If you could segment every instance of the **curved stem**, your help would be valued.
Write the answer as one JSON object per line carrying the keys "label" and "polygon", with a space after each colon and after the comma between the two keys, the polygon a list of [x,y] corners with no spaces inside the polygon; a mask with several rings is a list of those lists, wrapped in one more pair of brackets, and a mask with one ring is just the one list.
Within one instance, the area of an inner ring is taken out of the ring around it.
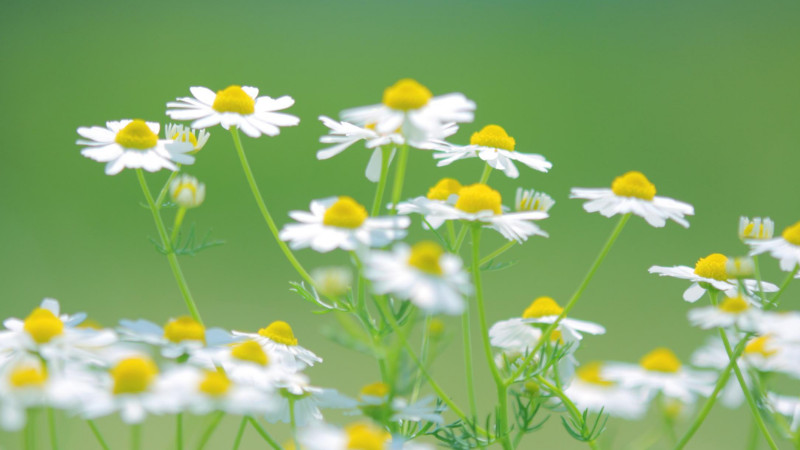
{"label": "curved stem", "polygon": [[380,176],[376,190],[370,215],[373,217],[377,216],[380,212],[388,176],[389,161],[392,149],[381,148],[381,157],[382,155]]}
{"label": "curved stem", "polygon": [[242,420],[237,432],[234,442],[233,446],[233,450],[238,450],[241,444],[241,443],[247,422],[247,417],[245,416]]}
{"label": "curved stem", "polygon": [[390,214],[392,215],[396,215],[397,209],[397,205],[401,198],[408,158],[409,148],[407,143],[404,143],[399,152],[397,165],[393,182],[392,197],[392,204]]}
{"label": "curved stem", "polygon": [[220,411],[214,417],[209,425],[203,433],[201,437],[197,446],[197,450],[202,450],[205,446],[223,418],[224,417],[224,413]]}
{"label": "curved stem", "polygon": [[280,239],[279,235],[279,231],[272,217],[269,212],[258,187],[242,146],[238,130],[236,127],[231,127],[231,135],[244,172],[250,188],[262,215],[266,223],[278,245],[286,257],[301,277],[313,287],[315,284],[310,276],[296,258],[285,242]]}
{"label": "curved stem", "polygon": [[87,423],[96,439],[103,450],[110,450],[108,445],[105,440],[100,431],[96,425],[93,420],[87,420]]}
{"label": "curved stem", "polygon": [[490,262],[511,248],[517,243],[515,240],[511,240],[502,246],[480,260],[480,267]]}
{"label": "curved stem", "polygon": [[248,417],[249,422],[257,432],[267,443],[271,447],[276,450],[282,450],[282,448],[269,434],[253,417]]}

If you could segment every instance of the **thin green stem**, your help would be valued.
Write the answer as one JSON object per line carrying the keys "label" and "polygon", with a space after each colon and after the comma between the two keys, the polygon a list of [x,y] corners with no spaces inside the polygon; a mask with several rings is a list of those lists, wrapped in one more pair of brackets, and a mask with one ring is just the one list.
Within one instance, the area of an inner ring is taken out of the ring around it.
{"label": "thin green stem", "polygon": [[764,309],[767,310],[777,308],[779,299],[782,295],[788,286],[800,270],[800,264],[797,264],[791,272],[787,276],[782,283],[777,293],[773,297],[770,302],[770,304],[764,306]]}
{"label": "thin green stem", "polygon": [[446,222],[446,226],[448,235],[449,243],[451,249],[455,248],[456,237],[455,226],[454,222],[451,220],[447,220]]}
{"label": "thin green stem", "polygon": [[183,436],[183,414],[179,412],[176,416],[176,450],[182,450],[184,445],[183,444],[184,439]]}
{"label": "thin green stem", "polygon": [[142,432],[142,424],[135,424],[131,426],[131,450],[141,450]]}
{"label": "thin green stem", "polygon": [[295,403],[294,399],[290,397],[288,400],[289,410],[290,427],[291,431],[292,439],[295,444],[295,448],[299,448],[299,444],[297,440],[297,429],[295,413]]}
{"label": "thin green stem", "polygon": [[[430,341],[430,328],[431,316],[427,315],[425,318],[423,335],[421,347],[421,352],[420,356],[422,364],[426,364],[428,356]],[[411,396],[409,402],[411,404],[415,404],[422,386],[423,377],[422,377],[420,372],[415,378]]]}
{"label": "thin green stem", "polygon": [[279,236],[279,231],[267,207],[261,194],[243,148],[241,142],[237,127],[231,127],[231,135],[244,172],[249,186],[255,199],[261,213],[266,223],[278,245],[291,264],[301,277],[313,287],[315,284],[311,277],[296,258],[288,246]]}
{"label": "thin green stem", "polygon": [[172,172],[165,183],[160,191],[155,203],[158,210],[160,210],[163,204],[165,199],[171,183],[175,179],[179,172],[181,166],[178,164],[178,170]]}
{"label": "thin green stem", "polygon": [[487,163],[486,163],[483,170],[479,183],[483,184],[487,183],[492,171],[492,167]]}
{"label": "thin green stem", "polygon": [[170,247],[175,248],[177,238],[180,231],[183,220],[187,211],[185,207],[180,207],[176,213],[172,231],[170,238]]}
{"label": "thin green stem", "polygon": [[397,204],[399,203],[402,193],[406,169],[408,160],[409,148],[407,143],[404,143],[399,151],[398,159],[393,182],[392,197],[392,204],[390,214],[395,216],[397,212]]}
{"label": "thin green stem", "polygon": [[380,213],[388,177],[389,160],[391,155],[392,149],[381,148],[382,155],[380,177],[377,185],[372,207],[370,215],[374,217]]}
{"label": "thin green stem", "polygon": [[160,214],[153,199],[145,178],[142,169],[136,169],[138,179],[150,209],[163,246],[171,269],[187,307],[193,319],[202,324],[203,322],[192,296],[178,261]]}
{"label": "thin green stem", "polygon": [[276,450],[282,450],[282,448],[269,434],[253,417],[247,417],[250,423],[257,432],[267,443],[271,447]]}
{"label": "thin green stem", "polygon": [[245,415],[242,420],[237,432],[234,442],[233,446],[233,450],[238,450],[241,444],[243,437],[246,425],[248,420]]}
{"label": "thin green stem", "polygon": [[508,242],[480,260],[480,267],[490,262],[514,246],[517,242],[514,240]]}
{"label": "thin green stem", "polygon": [[46,408],[47,412],[47,418],[49,427],[49,431],[51,443],[52,450],[58,450],[59,447],[58,443],[56,423],[55,413],[53,408],[50,407]]}
{"label": "thin green stem", "polygon": [[758,289],[759,295],[761,299],[762,306],[767,304],[767,299],[763,288],[763,284],[762,277],[760,271],[758,255],[753,255],[752,257],[754,269],[754,274],[756,278],[757,282]]}
{"label": "thin green stem", "polygon": [[469,230],[469,223],[464,222],[460,229],[453,248],[454,253],[458,253],[461,248]]}
{"label": "thin green stem", "polygon": [[[541,375],[537,375],[536,379],[539,384],[543,385],[560,399],[574,421],[576,421],[583,428],[585,428],[585,423],[583,419],[583,415],[577,407],[561,389],[551,383]],[[586,442],[593,449],[597,448],[597,443],[594,440]]]}
{"label": "thin green stem", "polygon": [[103,450],[110,450],[110,449],[107,443],[99,429],[93,420],[87,420],[88,425],[96,439]]}
{"label": "thin green stem", "polygon": [[462,315],[462,340],[465,368],[465,373],[470,414],[472,420],[477,419],[477,406],[475,392],[472,358],[472,354],[470,318],[470,306],[468,302]]}
{"label": "thin green stem", "polygon": [[213,433],[216,429],[223,418],[225,413],[221,412],[216,413],[212,420],[201,436],[197,446],[197,450],[203,450],[203,449],[210,439]]}

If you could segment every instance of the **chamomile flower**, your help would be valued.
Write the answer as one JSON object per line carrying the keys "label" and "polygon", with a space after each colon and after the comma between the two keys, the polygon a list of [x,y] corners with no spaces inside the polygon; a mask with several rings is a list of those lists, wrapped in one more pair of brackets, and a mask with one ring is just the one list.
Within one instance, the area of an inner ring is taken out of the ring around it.
{"label": "chamomile flower", "polygon": [[390,388],[386,383],[376,382],[364,386],[360,391],[356,405],[359,409],[354,413],[360,412],[378,422],[383,422],[387,420],[400,422],[404,421],[417,422],[424,421],[442,424],[441,410],[437,409],[433,403],[433,397],[426,397],[410,405],[404,398],[396,396],[390,399]]}
{"label": "chamomile flower", "polygon": [[325,267],[317,268],[311,271],[311,276],[317,289],[322,295],[335,298],[340,297],[346,294],[352,289],[353,279],[353,273],[349,268],[342,266],[333,266],[331,267]]}
{"label": "chamomile flower", "polygon": [[165,134],[167,139],[178,142],[188,143],[192,145],[194,152],[197,152],[203,148],[210,137],[210,133],[205,130],[198,130],[179,124],[170,123],[165,126]]}
{"label": "chamomile flower", "polygon": [[351,399],[341,394],[336,390],[323,388],[311,385],[305,375],[296,372],[290,376],[285,377],[276,384],[279,405],[276,411],[266,414],[266,420],[271,423],[290,423],[289,402],[293,402],[295,423],[301,427],[320,422],[324,419],[320,408],[349,409],[354,407],[356,403]]}
{"label": "chamomile flower", "polygon": [[612,416],[632,420],[641,419],[647,411],[648,402],[644,392],[637,389],[626,388],[613,381],[608,380],[603,374],[603,362],[591,362],[579,366],[572,381],[564,392],[574,403],[582,411],[587,409],[592,412],[597,413],[603,412]]}
{"label": "chamomile flower", "polygon": [[632,171],[616,178],[613,182],[611,189],[601,188],[573,188],[569,197],[590,200],[582,206],[588,212],[599,212],[606,217],[611,217],[615,215],[632,213],[645,219],[653,227],[664,227],[668,218],[687,228],[690,224],[683,216],[694,215],[694,209],[691,205],[669,198],[655,196],[656,188],[641,172]]}
{"label": "chamomile flower", "polygon": [[725,328],[729,328],[736,327],[744,331],[754,331],[762,317],[762,313],[760,309],[751,305],[758,303],[756,301],[738,296],[725,298],[718,305],[691,309],[688,314],[689,321],[694,325],[698,326],[702,329],[708,329],[720,327]]}
{"label": "chamomile flower", "polygon": [[445,251],[439,244],[431,241],[422,241],[409,248],[406,244],[397,244],[391,252],[377,251],[368,252],[364,257],[365,276],[372,281],[374,291],[379,294],[391,294],[399,299],[408,300],[430,314],[444,313],[454,315],[461,314],[464,309],[464,296],[470,295],[472,288],[460,258]]}
{"label": "chamomile flower", "polygon": [[800,343],[800,313],[796,311],[790,311],[788,312],[765,312],[761,320],[758,324],[758,333],[762,335],[771,335],[778,341],[790,343],[795,345]]}
{"label": "chamomile flower", "polygon": [[515,178],[519,177],[519,171],[513,161],[519,162],[535,170],[547,172],[553,165],[541,155],[537,154],[522,153],[515,151],[515,139],[507,134],[503,128],[497,125],[487,125],[481,131],[473,133],[470,140],[470,145],[458,146],[443,142],[436,143],[427,147],[440,152],[434,154],[434,158],[439,159],[438,166],[446,166],[457,160],[478,157],[494,169],[502,171],[510,178]]}
{"label": "chamomile flower", "polygon": [[800,221],[788,227],[782,232],[781,237],[772,239],[755,239],[745,241],[751,248],[750,255],[756,255],[764,253],[770,253],[770,255],[779,260],[781,270],[786,271],[794,271],[800,264]]}
{"label": "chamomile flower", "polygon": [[[556,321],[560,314],[564,311],[562,307],[550,297],[544,297],[536,298],[525,310],[522,315],[522,322],[530,324],[537,324],[545,328]],[[574,342],[579,341],[583,338],[582,333],[597,335],[605,334],[605,328],[598,324],[591,322],[566,317],[559,322],[556,330],[560,332],[562,339],[566,342]]]}
{"label": "chamomile flower", "polygon": [[312,352],[299,345],[291,327],[287,322],[278,320],[271,323],[266,327],[261,329],[256,333],[248,333],[237,331],[233,331],[233,335],[249,339],[259,343],[266,350],[279,356],[285,365],[292,367],[296,370],[302,370],[317,363],[322,362],[322,359]]}
{"label": "chamomile flower", "polygon": [[310,247],[318,252],[325,253],[337,248],[351,251],[363,246],[370,247],[382,247],[397,239],[404,237],[410,221],[407,217],[369,217],[365,208],[350,197],[344,196],[311,201],[310,212],[302,211],[292,211],[288,214],[299,223],[287,224],[281,231],[279,236],[283,241],[288,241],[293,249]]}
{"label": "chamomile flower", "polygon": [[[692,282],[683,295],[683,299],[688,302],[695,302],[701,298],[709,288],[717,289],[729,296],[736,296],[738,289],[737,281],[727,273],[726,268],[728,257],[718,253],[714,253],[698,260],[694,268],[686,266],[675,266],[671,267],[655,266],[650,267],[648,271],[655,274],[688,280]],[[743,282],[747,295],[754,296],[761,288],[765,292],[777,292],[778,286],[763,281],[760,288],[758,281],[746,278]]]}
{"label": "chamomile flower", "polygon": [[402,215],[407,215],[415,213],[424,215],[425,226],[437,229],[446,221],[452,206],[454,206],[458,198],[458,193],[463,187],[459,181],[451,178],[443,178],[428,190],[427,196],[420,196],[398,204],[398,213]]}
{"label": "chamomile flower", "polygon": [[76,131],[85,139],[80,139],[75,143],[84,147],[80,154],[96,161],[106,163],[105,171],[106,175],[115,175],[125,168],[142,169],[153,172],[163,169],[177,170],[176,164],[192,164],[195,158],[188,153],[194,150],[192,144],[179,141],[158,139],[160,124],[137,119],[128,120],[106,122],[106,126],[81,127]]}
{"label": "chamomile flower", "polygon": [[168,321],[163,328],[152,322],[143,319],[131,320],[121,319],[119,331],[121,339],[126,341],[146,343],[160,348],[162,356],[173,359],[188,355],[197,350],[207,347],[212,347],[226,345],[238,340],[222,328],[213,328],[207,329],[200,323],[188,316],[182,316]]}
{"label": "chamomile flower", "polygon": [[255,87],[232,85],[216,93],[205,87],[196,86],[189,89],[193,97],[183,97],[174,102],[167,103],[167,115],[173,119],[183,121],[192,120],[191,127],[197,129],[205,129],[219,124],[226,130],[234,126],[250,137],[256,138],[262,135],[274,136],[280,133],[280,127],[293,126],[299,124],[299,119],[293,115],[277,112],[290,107],[295,103],[291,96],[283,96],[276,99],[266,96],[258,97],[259,89]]}
{"label": "chamomile flower", "polygon": [[169,190],[170,197],[174,203],[183,208],[194,208],[199,206],[204,202],[205,196],[205,184],[198,182],[197,178],[186,174],[181,174],[170,183]]}
{"label": "chamomile flower", "polygon": [[260,343],[253,340],[245,340],[226,347],[202,349],[192,353],[189,362],[209,370],[222,369],[230,379],[236,382],[254,386],[260,389],[270,391],[276,390],[279,383],[288,377],[292,376],[296,371],[294,366],[287,365],[281,357],[270,349],[266,349]]}
{"label": "chamomile flower", "polygon": [[402,79],[385,90],[381,104],[349,109],[342,112],[341,116],[344,121],[363,127],[370,124],[379,135],[398,131],[408,143],[427,140],[432,133],[451,123],[471,122],[474,117],[475,103],[459,93],[455,93],[434,97],[429,89],[412,79]]}
{"label": "chamomile flower", "polygon": [[542,192],[538,192],[533,189],[526,190],[521,187],[519,187],[516,192],[515,203],[515,210],[519,212],[526,211],[541,211],[546,213],[554,206],[555,202],[550,196]]}
{"label": "chamomile flower", "polygon": [[431,446],[409,442],[403,442],[401,437],[393,437],[389,432],[370,423],[352,423],[342,429],[331,425],[320,423],[306,429],[301,432],[298,439],[302,449],[309,450],[432,450]]}

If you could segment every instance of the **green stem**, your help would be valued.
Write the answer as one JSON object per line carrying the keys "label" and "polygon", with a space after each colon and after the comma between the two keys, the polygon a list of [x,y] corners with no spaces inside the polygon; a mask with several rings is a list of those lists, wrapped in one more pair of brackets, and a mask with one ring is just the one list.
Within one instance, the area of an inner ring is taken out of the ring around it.
{"label": "green stem", "polygon": [[746,449],[749,450],[756,450],[758,446],[758,438],[760,434],[759,426],[755,420],[752,423],[751,429],[749,433],[748,443]]}
{"label": "green stem", "polygon": [[470,329],[470,306],[468,302],[462,315],[462,340],[464,357],[466,381],[471,420],[476,420],[477,416],[477,406],[475,392],[472,358],[471,332]]}
{"label": "green stem", "polygon": [[777,308],[779,299],[782,295],[790,283],[794,278],[800,270],[800,264],[797,264],[793,270],[787,276],[782,283],[778,291],[775,295],[771,300],[771,304],[765,305],[764,309],[767,310]]}
{"label": "green stem", "polygon": [[231,133],[235,147],[248,183],[254,197],[261,213],[266,223],[278,245],[291,264],[301,277],[313,287],[315,284],[310,276],[296,258],[285,242],[280,239],[279,235],[279,231],[272,217],[269,212],[261,194],[242,146],[238,130],[236,127],[231,127]]}
{"label": "green stem", "polygon": [[399,203],[402,193],[406,168],[408,160],[409,147],[407,143],[404,143],[399,152],[397,165],[395,170],[395,174],[393,182],[392,197],[392,204],[390,214],[392,215],[396,215],[397,209],[397,204]]}
{"label": "green stem", "polygon": [[248,418],[245,416],[242,420],[237,432],[234,442],[233,446],[233,450],[238,450],[241,444]]}
{"label": "green stem", "polygon": [[292,438],[296,448],[299,448],[299,444],[297,440],[297,429],[295,413],[295,403],[294,399],[290,397],[288,400],[289,408],[289,412],[290,426]]}
{"label": "green stem", "polygon": [[160,210],[166,197],[168,191],[171,183],[175,179],[178,174],[180,169],[180,165],[178,165],[178,170],[172,172],[168,178],[166,182],[160,191],[155,203],[158,210]]}
{"label": "green stem", "polygon": [[391,155],[391,149],[381,148],[382,155],[380,177],[377,185],[373,203],[370,215],[374,217],[380,213],[388,177],[389,160]]}
{"label": "green stem", "polygon": [[170,244],[173,249],[177,243],[176,241],[184,218],[186,213],[186,207],[180,207],[177,212],[175,218],[172,232],[170,238]]}
{"label": "green stem", "polygon": [[460,229],[453,248],[454,253],[459,253],[459,252],[469,230],[469,224],[465,223],[462,223],[462,227]]}
{"label": "green stem", "polygon": [[58,442],[56,424],[56,420],[53,408],[49,407],[47,409],[47,417],[49,428],[50,438],[51,442],[51,446],[53,450],[58,450]]}
{"label": "green stem", "polygon": [[267,443],[271,447],[276,450],[282,450],[282,448],[269,434],[253,417],[247,417],[250,423],[257,432]]}
{"label": "green stem", "polygon": [[[425,318],[423,335],[421,347],[421,352],[420,356],[422,364],[426,364],[428,356],[430,342],[430,330],[431,316],[427,315]],[[409,404],[415,404],[422,386],[423,377],[422,377],[420,373],[416,375]]]}
{"label": "green stem", "polygon": [[508,242],[488,255],[484,257],[480,260],[480,267],[490,262],[514,246],[517,242],[514,240]]}
{"label": "green stem", "polygon": [[142,424],[135,424],[131,426],[131,450],[141,450],[142,430]]}
{"label": "green stem", "polygon": [[453,249],[455,248],[456,237],[455,226],[453,221],[451,220],[447,220],[446,225],[448,236],[450,248]]}
{"label": "green stem", "polygon": [[753,255],[752,257],[754,268],[754,274],[756,278],[760,297],[762,306],[767,305],[767,299],[763,287],[762,277],[760,271],[759,263],[758,259],[758,255]]}
{"label": "green stem", "polygon": [[202,324],[203,323],[182,271],[163,222],[152,196],[143,173],[142,169],[136,169],[138,179],[151,211],[160,238],[164,247],[169,264],[180,291],[184,299],[186,306],[194,320]]}
{"label": "green stem", "polygon": [[601,264],[609,252],[614,243],[620,234],[632,213],[628,213],[622,216],[581,283],[561,313],[552,324],[548,326],[532,351],[527,356],[524,361],[506,382],[507,385],[513,383],[524,371],[541,348],[544,343],[549,342],[549,337],[574,306],[585,290]]}
{"label": "green stem", "polygon": [[216,429],[223,418],[225,413],[221,412],[216,413],[211,422],[201,436],[197,446],[197,450],[202,450],[208,442],[211,436]]}
{"label": "green stem", "polygon": [[492,171],[492,167],[487,163],[486,163],[483,170],[479,183],[483,184],[487,183]]}
{"label": "green stem", "polygon": [[110,450],[108,445],[106,441],[102,435],[99,429],[96,425],[93,420],[87,420],[87,423],[96,439],[103,450]]}
{"label": "green stem", "polygon": [[[583,415],[577,407],[561,389],[551,383],[541,375],[537,375],[536,379],[538,383],[546,387],[561,400],[573,420],[584,428],[585,428],[585,423],[583,419]],[[597,443],[594,440],[586,442],[593,449],[597,448]]]}
{"label": "green stem", "polygon": [[176,446],[177,450],[183,450],[183,414],[179,412],[176,416]]}

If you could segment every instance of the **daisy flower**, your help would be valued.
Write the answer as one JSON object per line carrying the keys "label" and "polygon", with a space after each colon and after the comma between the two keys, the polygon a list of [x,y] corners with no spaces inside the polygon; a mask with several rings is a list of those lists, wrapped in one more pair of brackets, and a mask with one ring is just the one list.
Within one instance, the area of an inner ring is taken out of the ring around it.
{"label": "daisy flower", "polygon": [[275,354],[280,357],[284,364],[297,370],[302,370],[317,363],[322,362],[322,359],[312,352],[299,345],[291,327],[286,321],[274,321],[264,328],[262,328],[256,333],[249,333],[233,331],[233,335],[253,340],[258,343],[267,351]]}
{"label": "daisy flower", "polygon": [[432,132],[443,128],[446,124],[455,123],[471,122],[474,117],[475,103],[459,93],[455,93],[434,97],[429,89],[412,79],[401,79],[392,86],[385,89],[381,104],[349,109],[342,112],[341,116],[344,121],[360,126],[374,126],[375,131],[381,135],[398,131],[408,143],[427,140]]}
{"label": "daisy flower", "polygon": [[436,408],[431,397],[424,398],[412,404],[408,403],[404,398],[396,397],[390,398],[390,388],[386,383],[377,382],[366,385],[362,388],[355,404],[363,414],[379,422],[387,420],[400,422],[404,421],[417,422],[424,421],[442,424],[443,420],[440,413]]}
{"label": "daisy flower", "polygon": [[382,247],[397,239],[404,237],[410,221],[407,217],[383,217],[369,218],[365,208],[350,197],[343,196],[311,201],[310,212],[302,211],[292,211],[288,214],[299,223],[286,225],[281,231],[279,236],[282,240],[290,242],[290,246],[294,249],[310,247],[318,252],[325,253],[337,248],[352,251],[361,246],[374,247]]}
{"label": "daisy flower", "polygon": [[423,214],[426,228],[429,224],[433,229],[438,229],[446,220],[447,215],[455,204],[458,198],[458,193],[463,187],[459,181],[452,178],[443,178],[428,190],[427,196],[420,196],[398,204],[398,213],[402,215],[408,215],[414,213]]}
{"label": "daisy flower", "polygon": [[712,306],[697,308],[690,310],[688,314],[688,318],[692,325],[698,326],[702,329],[708,329],[720,327],[725,328],[729,328],[736,327],[744,331],[754,331],[762,316],[762,312],[757,308],[750,305],[758,303],[751,299],[746,299],[740,296],[726,298],[716,306]]}
{"label": "daisy flower", "polygon": [[321,423],[303,430],[298,437],[301,448],[308,450],[390,450],[433,450],[431,446],[424,444],[419,444],[408,442],[403,442],[401,437],[393,438],[389,432],[370,423],[352,423],[343,429]]}
{"label": "daisy flower", "polygon": [[423,310],[431,314],[443,313],[454,315],[462,314],[465,306],[463,296],[470,295],[472,288],[468,276],[464,270],[462,261],[458,256],[448,253],[437,243],[430,241],[422,241],[411,247],[404,244],[397,244],[391,252],[377,251],[367,253],[364,259],[366,277],[372,281],[374,291],[379,294],[391,294],[397,298],[410,301]]}
{"label": "daisy flower", "polygon": [[128,120],[106,122],[106,126],[81,127],[76,131],[85,139],[79,139],[76,144],[86,147],[81,150],[82,155],[96,161],[106,163],[105,171],[106,175],[115,175],[125,168],[144,169],[150,172],[155,172],[162,169],[177,170],[176,164],[190,164],[194,163],[195,158],[188,153],[195,150],[190,143],[170,140],[162,140],[158,138],[160,124],[153,122],[148,122],[138,119]]}
{"label": "daisy flower", "polygon": [[555,202],[550,196],[542,192],[538,192],[533,189],[526,190],[521,187],[519,187],[516,192],[515,203],[515,210],[519,212],[528,211],[541,211],[546,213],[554,206]]}
{"label": "daisy flower", "polygon": [[800,221],[788,227],[782,232],[781,237],[772,239],[749,240],[745,242],[751,247],[750,255],[756,255],[768,252],[772,256],[780,261],[780,268],[784,271],[794,271],[800,264]]}
{"label": "daisy flower", "polygon": [[596,413],[602,412],[612,416],[632,420],[642,419],[647,411],[648,400],[642,391],[623,387],[616,383],[605,378],[603,374],[603,364],[599,362],[591,362],[578,367],[573,380],[564,392],[575,404],[580,411],[587,410]]}
{"label": "daisy flower", "polygon": [[[701,298],[709,288],[717,289],[732,297],[737,295],[738,287],[738,282],[726,272],[727,257],[718,253],[714,253],[698,260],[694,268],[686,266],[675,266],[671,267],[655,266],[650,267],[648,272],[666,276],[688,280],[692,282],[683,295],[683,299],[688,302],[695,302]],[[752,279],[742,280],[748,295],[754,295],[760,290],[758,282]],[[779,288],[775,285],[767,282],[762,282],[761,286],[764,292],[776,292]]]}
{"label": "daisy flower", "polygon": [[615,215],[632,213],[645,219],[651,226],[662,227],[666,224],[666,220],[670,219],[687,228],[690,224],[683,216],[694,215],[694,209],[691,205],[665,197],[656,197],[656,188],[641,172],[632,171],[616,178],[613,182],[611,189],[599,188],[572,188],[569,198],[588,199],[583,208],[588,212],[599,212],[607,218]]}
{"label": "daisy flower", "polygon": [[165,126],[165,134],[167,139],[179,142],[187,143],[191,144],[195,153],[202,149],[205,145],[210,137],[210,133],[205,130],[198,130],[179,124],[170,123]]}
{"label": "daisy flower", "polygon": [[276,99],[266,96],[258,97],[259,89],[255,87],[232,85],[216,93],[205,87],[196,86],[189,89],[193,97],[183,97],[168,103],[166,114],[172,119],[181,121],[192,120],[191,128],[203,129],[220,124],[226,130],[234,126],[250,137],[256,138],[262,135],[274,136],[280,133],[280,127],[293,126],[299,124],[299,118],[288,114],[276,112],[291,107],[295,101],[289,96],[283,96]]}
{"label": "daisy flower", "polygon": [[272,391],[276,390],[278,383],[295,373],[294,367],[288,366],[282,358],[271,350],[267,350],[259,343],[253,340],[248,340],[225,347],[198,350],[191,355],[189,362],[209,370],[214,370],[221,368],[231,380],[242,384],[251,385],[263,390]]}
{"label": "daisy flower", "polygon": [[213,328],[207,329],[201,324],[188,316],[183,316],[169,320],[163,328],[152,322],[143,319],[133,320],[121,319],[119,331],[121,339],[126,341],[146,343],[160,348],[162,356],[173,359],[188,355],[197,350],[207,347],[212,347],[225,345],[235,342],[236,338],[232,337],[230,333],[220,328]]}
{"label": "daisy flower", "polygon": [[278,399],[279,405],[276,411],[266,414],[266,420],[271,423],[290,423],[289,409],[289,401],[293,402],[294,408],[295,422],[301,427],[321,422],[323,418],[320,408],[347,409],[353,408],[356,403],[351,399],[341,394],[334,389],[326,389],[310,385],[307,377],[301,373],[296,373],[284,378],[275,385],[279,394]]}
{"label": "daisy flower", "polygon": [[318,291],[324,296],[336,298],[340,297],[351,291],[353,282],[353,274],[350,268],[342,266],[334,266],[330,267],[325,267],[317,268],[311,271],[311,276]]}
{"label": "daisy flower", "polygon": [[741,216],[739,222],[738,233],[740,240],[765,240],[772,239],[774,234],[774,222],[768,217],[755,217],[751,220],[749,217]]}
{"label": "daisy flower", "polygon": [[519,172],[513,161],[519,162],[533,169],[546,173],[553,165],[541,155],[537,154],[520,153],[515,151],[515,139],[507,134],[503,128],[497,125],[487,125],[481,131],[473,133],[470,140],[470,145],[459,146],[440,141],[427,146],[428,148],[439,151],[433,157],[440,160],[438,166],[446,166],[457,160],[478,157],[494,169],[502,171],[510,178],[518,178]]}

